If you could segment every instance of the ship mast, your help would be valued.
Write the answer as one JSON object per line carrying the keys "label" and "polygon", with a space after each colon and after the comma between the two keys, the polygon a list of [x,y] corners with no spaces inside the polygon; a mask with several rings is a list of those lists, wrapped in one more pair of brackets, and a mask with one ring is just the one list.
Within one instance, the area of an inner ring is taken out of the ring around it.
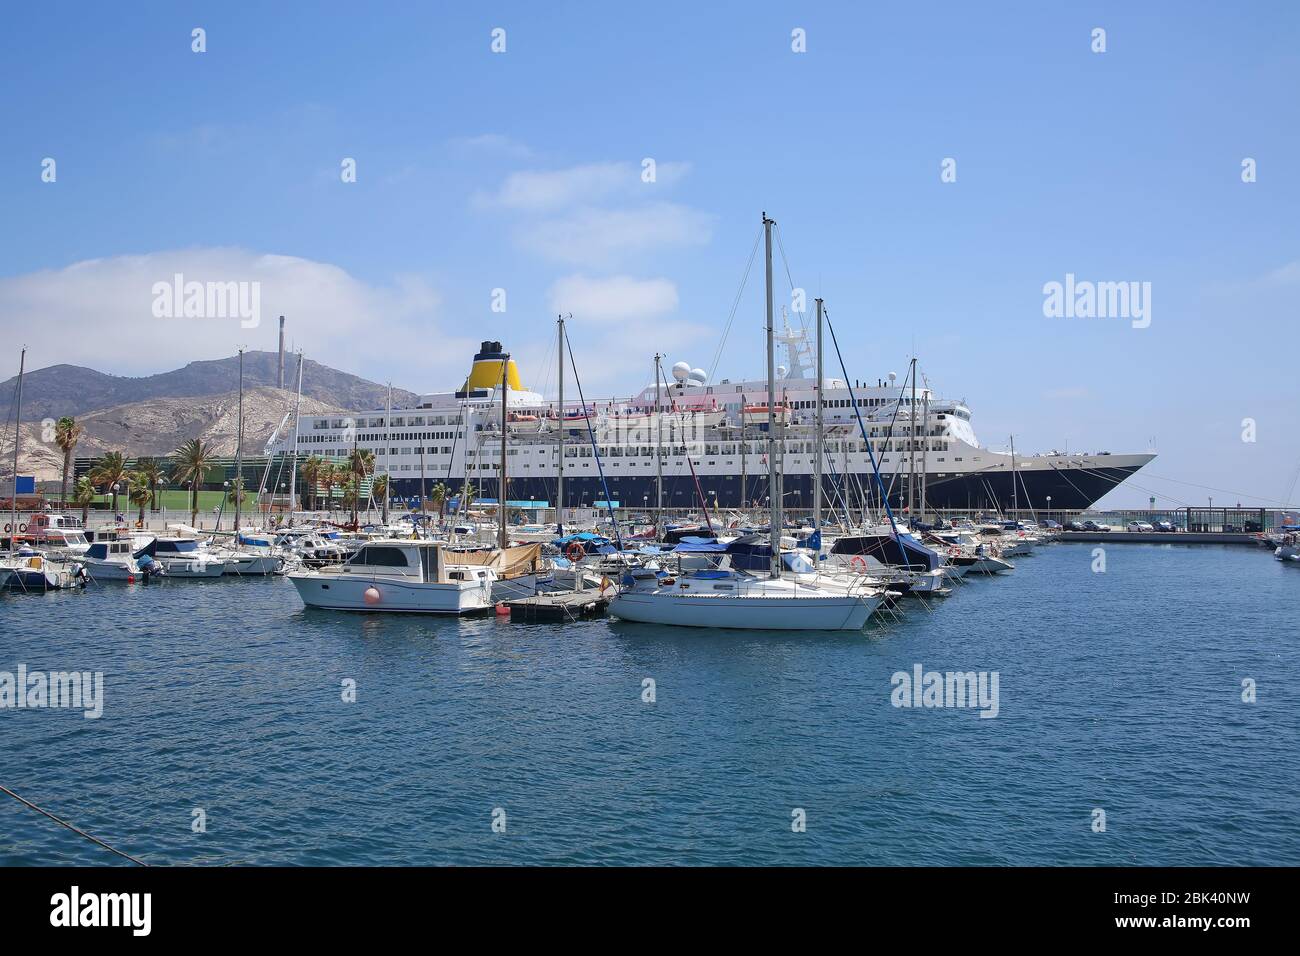
{"label": "ship mast", "polygon": [[770,514],[770,543],[772,554],[770,569],[770,578],[777,579],[781,577],[780,541],[781,535],[781,503],[778,485],[776,451],[775,368],[773,314],[772,232],[773,221],[763,212],[762,216],[765,238],[766,296],[766,340],[768,419],[768,433],[767,437]]}
{"label": "ship mast", "polygon": [[[385,455],[385,474],[388,478],[385,483],[384,496],[381,506],[381,513],[383,524],[387,526],[389,517],[389,499],[391,495],[391,473],[390,456]],[[388,387],[385,421],[385,428],[391,416],[392,408],[392,388],[390,380]],[[423,481],[423,446],[421,446],[422,472],[422,483]],[[378,472],[378,464],[376,459],[375,471]]]}
{"label": "ship mast", "polygon": [[289,501],[289,526],[292,527],[296,500],[296,477],[299,436],[300,408],[302,391],[303,355],[300,351],[298,355],[297,388],[294,416],[295,421],[293,446],[291,458],[291,471]]}
{"label": "ship mast", "polygon": [[558,407],[556,513],[557,535],[563,537],[564,485],[564,448],[565,428],[564,405],[565,327],[564,315],[558,315],[557,320],[558,397],[557,402]]}
{"label": "ship mast", "polygon": [[911,389],[909,443],[910,447],[908,493],[908,504],[909,526],[915,515],[914,505],[916,461],[916,434],[917,430],[916,407],[916,360],[915,355],[911,361]]}
{"label": "ship mast", "polygon": [[659,352],[654,355],[656,443],[655,448],[656,470],[656,518],[655,527],[661,534],[663,527],[663,514],[662,441],[662,403],[660,387],[661,377],[661,362],[663,357]]}
{"label": "ship mast", "polygon": [[824,385],[823,362],[823,299],[816,297],[816,373],[815,396],[815,461],[813,499],[813,533],[820,539],[820,533],[822,509],[823,453],[823,391]]}
{"label": "ship mast", "polygon": [[500,453],[498,511],[499,536],[498,547],[504,550],[508,546],[506,504],[507,462],[507,408],[509,353],[503,353],[501,357],[501,440]]}
{"label": "ship mast", "polygon": [[20,353],[20,368],[18,374],[15,409],[15,440],[13,460],[13,485],[11,499],[11,515],[9,543],[11,552],[17,552],[16,542],[18,533],[17,504],[17,485],[21,431],[21,414],[22,388],[25,365],[25,346]]}
{"label": "ship mast", "polygon": [[239,387],[235,485],[235,505],[234,532],[237,540],[241,523],[242,475],[243,403],[243,364],[244,350],[242,346],[238,351],[239,359]]}

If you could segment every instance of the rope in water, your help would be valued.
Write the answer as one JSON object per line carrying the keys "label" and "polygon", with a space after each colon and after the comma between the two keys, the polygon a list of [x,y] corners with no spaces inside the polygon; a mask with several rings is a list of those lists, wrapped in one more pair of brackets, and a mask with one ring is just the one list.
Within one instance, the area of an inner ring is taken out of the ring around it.
{"label": "rope in water", "polygon": [[116,848],[57,816],[29,801],[3,785],[0,785],[0,791],[8,795],[29,808],[38,812],[66,828],[88,840],[140,866],[150,865]]}

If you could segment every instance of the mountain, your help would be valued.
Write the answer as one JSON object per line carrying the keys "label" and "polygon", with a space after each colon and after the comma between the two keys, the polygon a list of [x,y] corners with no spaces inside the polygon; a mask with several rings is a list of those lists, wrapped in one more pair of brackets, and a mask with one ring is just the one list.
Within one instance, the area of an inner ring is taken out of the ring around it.
{"label": "mountain", "polygon": [[[107,451],[122,451],[130,458],[146,455],[166,456],[192,437],[212,443],[218,456],[234,456],[238,429],[238,391],[202,397],[149,399],[77,415],[77,419],[86,429],[74,451],[74,457],[96,457]],[[260,455],[277,427],[294,406],[295,393],[270,387],[244,388],[244,453],[248,456]],[[20,474],[34,474],[40,481],[60,479],[63,454],[52,441],[43,441],[41,422],[24,423],[19,470]],[[303,396],[301,410],[302,415],[348,415],[346,410]],[[0,441],[5,462],[12,454],[12,433]],[[0,465],[0,471],[8,473],[10,467]],[[291,416],[285,428],[293,428]]]}
{"label": "mountain", "polygon": [[[22,420],[31,421],[72,416],[160,399],[192,398],[223,395],[238,389],[239,373],[238,356],[191,363],[180,369],[143,377],[112,376],[86,367],[58,365],[27,372],[23,381]],[[389,396],[387,387],[306,359],[303,370],[303,395],[333,407],[355,410],[384,408]],[[251,351],[244,354],[245,392],[257,386],[275,386],[277,380],[278,352]],[[0,384],[0,422],[11,416],[16,376]],[[285,355],[285,382],[288,392],[296,389],[297,356]],[[419,397],[414,393],[394,387],[392,397],[394,407],[411,407]]]}

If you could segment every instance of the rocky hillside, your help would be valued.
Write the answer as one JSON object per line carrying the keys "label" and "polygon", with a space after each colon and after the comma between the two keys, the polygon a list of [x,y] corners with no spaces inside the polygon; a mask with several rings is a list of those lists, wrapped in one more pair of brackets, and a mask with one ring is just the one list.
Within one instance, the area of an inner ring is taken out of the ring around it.
{"label": "rocky hillside", "polygon": [[[161,399],[219,397],[238,389],[238,356],[191,363],[180,369],[144,377],[115,376],[79,366],[59,365],[28,371],[23,380],[22,420],[29,421],[81,415],[100,409],[108,410],[118,406],[128,407]],[[306,359],[303,372],[303,395],[319,402],[353,410],[383,408],[389,395],[387,387]],[[245,393],[258,386],[276,386],[279,354],[272,352],[246,352],[244,358]],[[0,384],[0,422],[11,417],[16,378],[12,377]],[[393,404],[399,407],[410,407],[417,398],[414,392],[393,388]],[[291,390],[296,387],[296,356],[285,356],[285,385]]]}
{"label": "rocky hillside", "polygon": [[[75,418],[86,428],[74,453],[75,457],[93,457],[108,451],[121,451],[131,458],[143,455],[167,455],[192,437],[212,442],[219,456],[235,455],[238,416],[238,391],[197,398],[156,398],[79,414]],[[244,399],[244,452],[250,456],[261,454],[267,441],[295,402],[295,393],[270,387],[245,388]],[[36,475],[38,480],[59,480],[63,455],[55,443],[42,441],[40,422],[24,422],[19,473]],[[303,396],[301,415],[348,415],[343,408]],[[0,459],[11,461],[13,437],[11,433],[0,440]],[[11,467],[0,466],[0,472],[7,474]],[[286,428],[292,428],[291,416]]]}

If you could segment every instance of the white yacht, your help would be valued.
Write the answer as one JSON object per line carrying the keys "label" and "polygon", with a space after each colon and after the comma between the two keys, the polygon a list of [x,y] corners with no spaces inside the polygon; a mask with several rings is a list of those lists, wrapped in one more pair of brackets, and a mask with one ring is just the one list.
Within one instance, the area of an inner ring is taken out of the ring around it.
{"label": "white yacht", "polygon": [[224,574],[227,564],[223,558],[207,550],[200,541],[194,538],[174,536],[161,536],[156,538],[151,547],[153,557],[162,567],[169,578],[219,578]]}
{"label": "white yacht", "polygon": [[[124,540],[103,538],[92,543],[81,559],[85,564],[92,580],[121,580],[133,582],[144,577],[144,569],[136,558],[132,543],[129,539]],[[158,565],[151,559],[144,558],[152,565]]]}
{"label": "white yacht", "polygon": [[307,607],[338,610],[444,614],[463,614],[490,609],[493,605],[492,589],[497,571],[485,565],[454,565],[454,557],[441,543],[403,539],[366,542],[345,563],[289,572],[288,576]]}

